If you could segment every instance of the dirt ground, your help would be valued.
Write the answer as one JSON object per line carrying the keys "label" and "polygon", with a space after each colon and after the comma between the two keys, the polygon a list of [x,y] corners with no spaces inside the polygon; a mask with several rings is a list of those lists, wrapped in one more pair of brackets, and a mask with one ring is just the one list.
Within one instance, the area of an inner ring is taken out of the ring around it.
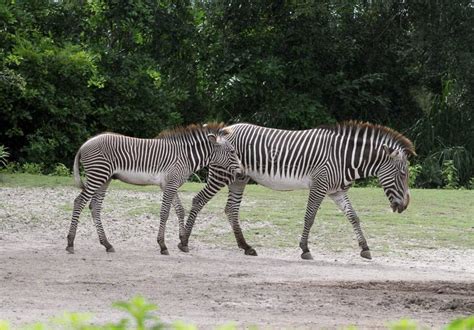
{"label": "dirt ground", "polygon": [[[0,319],[6,319],[15,327],[35,321],[44,321],[65,311],[88,312],[94,315],[93,322],[117,321],[125,314],[111,307],[112,301],[127,300],[138,293],[159,306],[158,316],[165,322],[181,320],[195,324],[204,329],[232,321],[242,327],[256,324],[262,328],[340,328],[354,324],[361,328],[384,328],[389,321],[408,317],[430,328],[439,328],[456,317],[474,314],[474,250],[399,251],[389,256],[374,251],[372,261],[361,260],[357,251],[346,251],[335,254],[313,248],[314,261],[300,260],[296,240],[294,249],[258,248],[259,257],[248,257],[231,245],[224,247],[192,240],[190,253],[184,254],[177,249],[177,221],[173,213],[168,223],[167,242],[171,256],[161,256],[155,240],[158,228],[157,215],[144,213],[136,215],[127,214],[127,201],[158,201],[160,194],[147,192],[113,191],[106,197],[103,223],[110,240],[117,252],[108,255],[100,244],[88,211],[84,211],[76,239],[76,254],[70,255],[65,250],[71,203],[78,192],[75,188],[0,188]],[[199,218],[199,231],[214,222],[220,222],[230,230],[221,214]],[[182,198],[185,205],[189,207],[192,193]]]}

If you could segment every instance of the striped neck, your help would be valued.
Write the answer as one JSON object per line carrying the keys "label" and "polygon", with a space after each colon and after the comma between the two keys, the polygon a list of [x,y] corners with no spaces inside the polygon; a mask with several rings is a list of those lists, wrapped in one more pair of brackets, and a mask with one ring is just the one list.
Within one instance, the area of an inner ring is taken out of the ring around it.
{"label": "striped neck", "polygon": [[344,180],[346,184],[360,178],[364,178],[376,176],[381,166],[389,159],[381,147],[385,144],[393,148],[399,148],[398,141],[390,134],[386,131],[377,127],[365,125],[348,125],[346,126],[339,126],[337,131],[340,142],[339,148],[340,150],[339,154],[342,159],[342,164],[344,171]]}

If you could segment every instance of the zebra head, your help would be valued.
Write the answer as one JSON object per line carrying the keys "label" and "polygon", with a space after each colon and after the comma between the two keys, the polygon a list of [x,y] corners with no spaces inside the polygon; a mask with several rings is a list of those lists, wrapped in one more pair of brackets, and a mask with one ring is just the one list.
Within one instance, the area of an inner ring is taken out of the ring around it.
{"label": "zebra head", "polygon": [[243,173],[243,167],[234,147],[228,140],[225,136],[229,133],[224,129],[220,129],[217,133],[217,135],[213,133],[209,133],[208,136],[210,142],[213,148],[209,165],[225,169],[232,175],[235,176]]}
{"label": "zebra head", "polygon": [[408,206],[410,199],[410,194],[408,184],[408,179],[409,175],[408,170],[408,158],[406,153],[402,150],[392,148],[384,144],[381,151],[385,154],[382,158],[382,164],[378,172],[378,179],[384,190],[386,195],[388,198],[393,212],[397,211],[399,213],[403,212]]}

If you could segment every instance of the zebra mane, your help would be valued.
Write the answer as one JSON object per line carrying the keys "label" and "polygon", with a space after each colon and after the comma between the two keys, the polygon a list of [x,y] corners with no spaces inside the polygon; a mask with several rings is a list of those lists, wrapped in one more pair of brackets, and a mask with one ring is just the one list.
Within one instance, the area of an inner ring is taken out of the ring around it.
{"label": "zebra mane", "polygon": [[321,128],[340,130],[350,127],[354,128],[358,127],[362,129],[365,128],[371,129],[375,131],[379,131],[392,139],[402,147],[408,155],[416,156],[415,148],[411,140],[406,137],[402,134],[395,130],[385,126],[377,124],[371,124],[373,123],[352,120],[339,123],[334,126],[322,126]]}
{"label": "zebra mane", "polygon": [[200,132],[213,133],[217,135],[220,130],[225,127],[225,124],[221,122],[221,123],[212,122],[205,124],[190,124],[192,125],[178,127],[160,132],[156,139],[167,138],[178,138],[186,135],[195,133],[196,132]]}

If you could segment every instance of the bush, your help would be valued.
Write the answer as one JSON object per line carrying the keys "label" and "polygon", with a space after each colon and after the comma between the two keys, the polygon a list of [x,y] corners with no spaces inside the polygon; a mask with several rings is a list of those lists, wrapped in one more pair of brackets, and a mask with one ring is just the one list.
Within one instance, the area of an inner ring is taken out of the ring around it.
{"label": "bush", "polygon": [[0,145],[0,166],[6,166],[7,164],[7,159],[9,156],[9,154],[6,147],[2,145]]}
{"label": "bush", "polygon": [[422,171],[422,166],[419,164],[414,164],[416,165],[409,166],[409,187],[416,187],[417,181],[417,179]]}
{"label": "bush", "polygon": [[61,163],[58,163],[51,172],[50,175],[55,176],[69,176],[71,175],[71,171],[65,165]]}
{"label": "bush", "polygon": [[44,164],[42,163],[25,163],[21,165],[21,172],[29,174],[36,174],[34,175],[42,174],[44,169]]}
{"label": "bush", "polygon": [[469,180],[467,188],[470,189],[474,189],[474,177],[473,177]]}
{"label": "bush", "polygon": [[449,189],[455,189],[459,187],[459,178],[458,171],[454,164],[453,160],[448,160],[444,162],[443,161],[442,171],[442,175],[444,183],[444,188]]}
{"label": "bush", "polygon": [[8,162],[4,168],[3,167],[2,172],[6,173],[11,174],[19,172],[21,172],[20,170],[21,166],[16,162]]}

